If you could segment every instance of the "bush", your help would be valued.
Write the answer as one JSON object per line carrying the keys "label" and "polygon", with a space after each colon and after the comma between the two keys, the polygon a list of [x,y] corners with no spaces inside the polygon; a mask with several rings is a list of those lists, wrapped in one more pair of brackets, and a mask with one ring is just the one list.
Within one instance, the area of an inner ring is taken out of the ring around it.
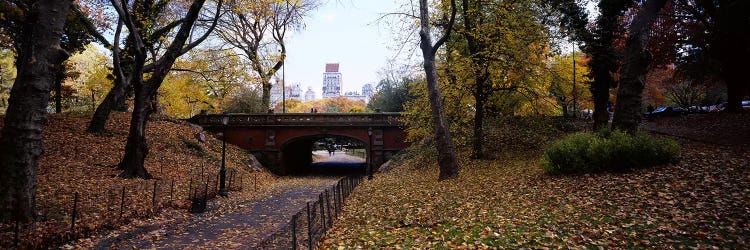
{"label": "bush", "polygon": [[676,162],[680,147],[674,140],[663,138],[655,138],[646,133],[638,131],[634,136],[624,132],[604,130],[596,133],[576,133],[554,143],[544,152],[544,169],[547,174],[590,173],[608,171],[622,171],[637,168],[643,168]]}

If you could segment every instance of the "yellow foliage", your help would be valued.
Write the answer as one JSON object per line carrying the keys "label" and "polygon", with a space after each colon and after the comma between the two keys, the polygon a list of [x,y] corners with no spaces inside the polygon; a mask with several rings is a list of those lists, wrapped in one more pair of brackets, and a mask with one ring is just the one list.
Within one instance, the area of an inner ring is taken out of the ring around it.
{"label": "yellow foliage", "polygon": [[[287,113],[311,113],[312,109],[316,109],[320,113],[359,113],[367,111],[365,102],[361,100],[355,100],[343,97],[338,97],[334,98],[328,98],[316,100],[308,102],[303,102],[296,99],[286,99],[286,107]],[[282,112],[282,104],[280,101],[274,108],[274,112],[278,113]]]}
{"label": "yellow foliage", "polygon": [[188,118],[198,113],[210,99],[192,79],[184,75],[170,75],[164,82],[159,90],[160,102],[166,114],[172,117],[179,118]]}

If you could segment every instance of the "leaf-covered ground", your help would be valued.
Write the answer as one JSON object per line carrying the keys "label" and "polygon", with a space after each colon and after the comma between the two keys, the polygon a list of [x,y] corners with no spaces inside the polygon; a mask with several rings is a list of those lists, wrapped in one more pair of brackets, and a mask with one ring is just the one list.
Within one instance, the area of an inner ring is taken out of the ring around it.
{"label": "leaf-covered ground", "polygon": [[[39,162],[37,196],[37,223],[21,225],[20,235],[21,247],[42,247],[53,246],[72,239],[129,224],[136,224],[141,221],[189,216],[186,209],[190,206],[189,197],[189,188],[206,187],[205,183],[209,183],[209,190],[214,190],[221,159],[221,141],[204,132],[206,142],[197,141],[196,136],[201,130],[183,122],[156,119],[148,123],[147,138],[150,148],[145,166],[155,178],[151,180],[135,179],[124,179],[115,177],[120,171],[115,168],[122,156],[126,140],[130,114],[114,112],[107,125],[108,132],[100,135],[85,132],[90,115],[67,113],[50,115],[48,124],[43,133],[45,150]],[[255,165],[244,150],[228,145],[227,164],[233,174],[232,200],[246,200],[270,189],[279,179]],[[0,225],[0,247],[12,245],[14,225]],[[79,194],[78,212],[75,229],[70,231],[70,219],[75,192]],[[120,214],[123,186],[126,190],[122,218]],[[158,182],[155,201],[153,195],[154,182]]]}
{"label": "leaf-covered ground", "polygon": [[702,248],[750,248],[750,148],[739,146],[723,146],[682,140],[681,163],[624,173],[571,176],[550,176],[543,174],[540,165],[541,151],[531,149],[501,153],[496,160],[470,160],[462,156],[460,178],[438,183],[436,162],[420,158],[407,159],[390,172],[378,174],[374,180],[363,183],[350,198],[340,219],[321,244],[323,249],[376,248],[396,249],[405,248],[457,249],[464,248],[576,248],[580,247],[637,248],[693,247]]}
{"label": "leaf-covered ground", "polygon": [[694,114],[672,117],[660,117],[643,123],[642,127],[650,131],[710,143],[724,145],[739,145],[750,146],[750,112],[742,113],[720,113]]}

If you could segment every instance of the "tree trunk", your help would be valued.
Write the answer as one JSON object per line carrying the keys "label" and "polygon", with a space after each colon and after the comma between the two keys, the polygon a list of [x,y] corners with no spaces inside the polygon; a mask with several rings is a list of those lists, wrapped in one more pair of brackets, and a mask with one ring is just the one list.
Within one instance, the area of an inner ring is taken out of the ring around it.
{"label": "tree trunk", "polygon": [[484,110],[485,96],[482,90],[483,88],[483,79],[480,87],[480,77],[477,77],[476,80],[477,87],[475,90],[475,112],[472,143],[472,152],[471,157],[475,159],[481,159],[484,157],[483,150],[483,123],[485,112]]}
{"label": "tree trunk", "polygon": [[609,100],[609,95],[610,83],[605,81],[600,80],[595,78],[595,79],[592,83],[590,90],[592,94],[593,104],[594,102],[593,123],[593,130],[597,131],[604,128],[608,128],[609,118],[609,113],[607,107]]}
{"label": "tree trunk", "polygon": [[650,66],[651,56],[646,47],[648,40],[650,28],[655,20],[658,13],[667,0],[648,0],[644,5],[632,21],[625,47],[625,53],[623,62],[620,72],[620,85],[618,91],[618,95],[613,122],[613,128],[622,130],[632,134],[637,130],[641,119],[642,93],[645,83],[646,75]]}
{"label": "tree trunk", "polygon": [[[110,115],[113,110],[127,111],[127,106],[125,102],[127,91],[131,84],[133,77],[132,75],[124,76],[123,68],[133,69],[133,62],[128,60],[120,60],[119,42],[122,26],[122,22],[118,21],[112,49],[113,57],[118,57],[118,60],[113,60],[113,64],[114,85],[107,94],[102,102],[96,109],[89,124],[87,131],[94,133],[101,133],[105,131],[107,122]],[[136,50],[135,41],[131,40],[132,33],[127,40],[131,42],[126,43],[126,49],[131,54],[136,54]]]}
{"label": "tree trunk", "polygon": [[750,1],[744,0],[729,0],[725,1],[719,1],[717,8],[713,10],[712,20],[715,24],[710,28],[714,30],[709,46],[715,48],[714,55],[715,60],[719,61],[721,66],[720,75],[723,79],[727,88],[727,103],[724,111],[735,113],[744,111],[741,102],[745,94],[750,94],[750,84],[747,80],[747,60],[750,55],[750,31],[748,27],[750,24],[750,19],[747,13],[750,8]]}
{"label": "tree trunk", "polygon": [[124,155],[122,160],[119,165],[123,172],[119,175],[124,178],[143,178],[148,179],[152,177],[145,168],[144,163],[149,152],[146,137],[147,124],[149,117],[153,111],[154,103],[154,97],[178,57],[184,53],[183,48],[188,38],[190,32],[206,0],[195,0],[191,5],[189,10],[173,41],[165,51],[163,56],[154,62],[154,69],[148,80],[144,82],[143,77],[143,70],[145,62],[145,47],[141,53],[136,53],[132,78],[133,79],[131,83],[135,89],[134,109],[132,114],[129,133]]}
{"label": "tree trunk", "polygon": [[270,82],[270,78],[268,79],[262,79],[262,97],[261,104],[266,110],[271,109],[275,108],[271,106],[270,97],[270,93],[272,88],[272,84]]}
{"label": "tree trunk", "polygon": [[745,91],[750,85],[750,84],[746,84],[746,74],[742,74],[747,70],[747,65],[739,62],[745,61],[750,53],[747,48],[742,48],[748,45],[736,37],[743,37],[739,34],[732,34],[736,36],[724,35],[726,41],[721,41],[722,46],[721,53],[719,60],[723,66],[721,71],[721,75],[725,83],[727,90],[727,103],[725,109],[726,112],[738,113],[744,111],[741,102]]}
{"label": "tree trunk", "polygon": [[450,130],[443,107],[440,91],[438,87],[437,71],[436,70],[434,57],[430,58],[425,57],[424,68],[427,73],[426,77],[434,128],[434,133],[438,154],[438,163],[440,168],[439,181],[458,177],[458,164],[456,160],[455,149],[452,140]]}
{"label": "tree trunk", "polygon": [[481,14],[480,8],[482,3],[477,2],[475,6],[476,10],[472,11],[468,0],[462,0],[462,8],[464,23],[464,38],[466,39],[470,55],[472,68],[474,72],[475,85],[473,95],[475,99],[475,112],[472,143],[472,152],[471,157],[475,159],[480,159],[484,157],[483,152],[483,122],[485,113],[484,108],[485,99],[488,91],[485,86],[488,75],[487,69],[481,65],[486,65],[486,58],[481,55],[480,47],[484,47],[482,43],[474,36],[478,33],[473,17]]}
{"label": "tree trunk", "polygon": [[452,138],[445,114],[438,84],[437,72],[435,60],[435,56],[437,49],[449,34],[455,14],[455,5],[452,0],[451,5],[453,12],[450,23],[446,35],[434,47],[432,44],[431,33],[429,23],[429,16],[427,0],[420,0],[420,47],[422,51],[424,60],[423,65],[426,75],[432,119],[433,119],[435,140],[438,153],[439,175],[439,180],[453,179],[458,177],[459,167],[456,158],[455,149],[452,140]]}
{"label": "tree trunk", "polygon": [[744,110],[741,103],[744,90],[742,85],[744,77],[742,76],[737,77],[737,75],[732,73],[724,73],[724,79],[726,83],[727,91],[727,103],[725,111],[735,113],[743,112]]}
{"label": "tree trunk", "polygon": [[46,108],[49,102],[50,92],[55,80],[55,71],[69,55],[60,46],[60,40],[71,1],[41,0],[31,5],[30,13],[24,14],[26,20],[21,30],[17,61],[18,74],[11,91],[8,108],[6,112],[5,124],[0,133],[0,189],[0,221],[12,220],[21,221],[29,221],[34,219],[35,196],[37,181],[37,166],[38,160],[43,151],[42,132],[47,119]]}
{"label": "tree trunk", "polygon": [[129,134],[125,150],[125,154],[119,166],[123,171],[119,176],[125,178],[134,178],[138,177],[148,179],[152,177],[145,168],[144,163],[149,151],[145,136],[146,130],[146,124],[151,111],[151,105],[149,101],[151,96],[147,94],[146,86],[142,83],[135,83],[135,95],[134,108],[131,119]]}
{"label": "tree trunk", "polygon": [[160,115],[164,114],[162,105],[161,104],[159,100],[159,95],[158,90],[151,96],[150,101],[150,105],[152,112],[150,113]]}
{"label": "tree trunk", "polygon": [[105,97],[101,104],[97,107],[92,117],[87,130],[89,132],[96,133],[100,133],[104,132],[107,120],[113,109],[117,104],[118,100],[124,100],[125,91],[125,87],[120,84],[117,84],[121,81],[115,81],[115,84]]}
{"label": "tree trunk", "polygon": [[609,119],[610,115],[607,109],[609,102],[609,89],[617,86],[617,83],[612,75],[618,71],[618,56],[614,47],[614,43],[620,32],[621,26],[619,21],[622,14],[632,3],[632,1],[610,0],[600,0],[598,5],[601,13],[596,22],[596,27],[593,33],[583,35],[586,39],[585,52],[591,58],[588,64],[590,68],[590,74],[593,79],[590,88],[594,105],[593,122],[593,129],[596,131],[604,128],[608,128]]}

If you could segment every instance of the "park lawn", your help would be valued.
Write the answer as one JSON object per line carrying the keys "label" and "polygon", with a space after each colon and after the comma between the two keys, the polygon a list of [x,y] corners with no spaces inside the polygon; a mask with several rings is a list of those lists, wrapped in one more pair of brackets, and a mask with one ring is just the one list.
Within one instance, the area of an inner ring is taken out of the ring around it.
{"label": "park lawn", "polygon": [[475,248],[574,248],[584,247],[625,248],[698,247],[748,248],[750,243],[750,152],[749,148],[725,147],[682,141],[681,163],[624,173],[566,176],[548,176],[541,171],[541,155],[540,151],[501,153],[497,160],[470,160],[462,155],[459,179],[439,182],[436,162],[418,157],[406,160],[390,172],[377,174],[375,178],[360,185],[347,202],[343,213],[321,244],[324,249],[344,249],[355,248],[376,249],[423,248],[438,249]]}

